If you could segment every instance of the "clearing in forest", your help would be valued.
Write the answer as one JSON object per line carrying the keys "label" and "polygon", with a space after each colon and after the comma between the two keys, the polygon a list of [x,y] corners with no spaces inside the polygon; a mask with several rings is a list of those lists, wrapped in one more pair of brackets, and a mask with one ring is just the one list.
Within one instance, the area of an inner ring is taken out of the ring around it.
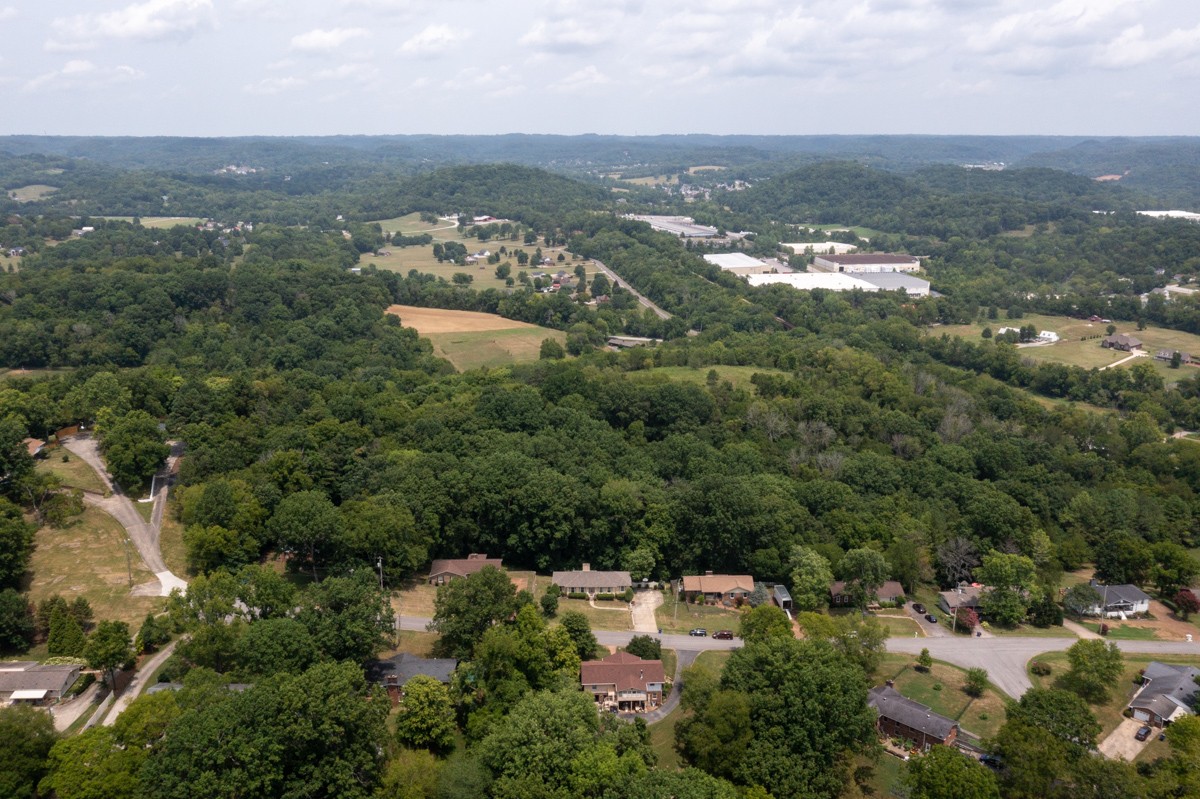
{"label": "clearing in forest", "polygon": [[40,184],[35,184],[9,190],[9,196],[14,200],[18,202],[29,202],[42,199],[58,191],[58,188],[52,186]]}
{"label": "clearing in forest", "polygon": [[398,305],[392,305],[387,311],[400,317],[402,325],[416,329],[419,334],[431,340],[436,355],[449,361],[460,371],[484,367],[490,368],[539,359],[542,340],[552,338],[564,345],[567,336],[563,332],[509,319],[493,314]]}
{"label": "clearing in forest", "polygon": [[387,309],[389,313],[399,316],[403,326],[414,328],[423,336],[440,333],[472,332],[517,329],[537,329],[537,325],[508,319],[495,314],[400,305],[392,305]]}

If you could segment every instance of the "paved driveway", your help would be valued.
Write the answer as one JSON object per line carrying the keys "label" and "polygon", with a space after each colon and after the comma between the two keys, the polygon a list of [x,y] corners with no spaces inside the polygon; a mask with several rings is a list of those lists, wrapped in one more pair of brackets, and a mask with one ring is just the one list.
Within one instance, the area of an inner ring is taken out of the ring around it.
{"label": "paved driveway", "polygon": [[1124,719],[1113,732],[1099,744],[1098,748],[1101,754],[1110,759],[1122,759],[1132,762],[1150,742],[1156,738],[1160,731],[1152,727],[1152,734],[1144,741],[1137,741],[1135,737],[1136,732],[1146,723],[1131,718]]}
{"label": "paved driveway", "polygon": [[631,605],[632,617],[632,627],[635,632],[657,634],[659,629],[656,618],[655,611],[663,602],[663,592],[654,590],[637,592]]}

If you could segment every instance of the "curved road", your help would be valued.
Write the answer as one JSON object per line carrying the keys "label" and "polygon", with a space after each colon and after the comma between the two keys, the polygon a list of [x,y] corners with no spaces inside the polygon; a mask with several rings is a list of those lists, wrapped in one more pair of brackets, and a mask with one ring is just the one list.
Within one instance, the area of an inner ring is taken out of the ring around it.
{"label": "curved road", "polygon": [[[888,652],[918,654],[927,647],[933,657],[964,668],[980,667],[986,669],[992,684],[1013,698],[1018,698],[1032,686],[1026,671],[1027,662],[1042,653],[1065,650],[1079,639],[1062,637],[1037,637],[999,636],[988,638],[971,638],[964,636],[939,638],[888,638],[887,643]],[[686,652],[692,660],[699,651],[735,649],[742,645],[739,640],[723,640],[669,634],[659,636],[664,649],[676,649],[681,665]],[[1114,641],[1123,652],[1149,654],[1176,654],[1200,656],[1200,642],[1123,640]],[[608,646],[624,646],[636,632],[595,630],[595,635],[600,644]],[[408,630],[425,630],[430,618],[403,617],[398,620],[398,628]]]}
{"label": "curved road", "polygon": [[155,478],[156,489],[151,523],[144,521],[133,502],[110,478],[96,442],[89,434],[66,438],[62,443],[65,448],[86,462],[99,476],[111,494],[107,497],[84,491],[84,502],[109,514],[122,525],[149,570],[154,573],[159,582],[161,596],[168,596],[173,588],[186,589],[187,583],[169,570],[162,557],[160,546],[160,526],[169,486],[168,476],[181,453],[180,445],[174,445],[168,462]]}

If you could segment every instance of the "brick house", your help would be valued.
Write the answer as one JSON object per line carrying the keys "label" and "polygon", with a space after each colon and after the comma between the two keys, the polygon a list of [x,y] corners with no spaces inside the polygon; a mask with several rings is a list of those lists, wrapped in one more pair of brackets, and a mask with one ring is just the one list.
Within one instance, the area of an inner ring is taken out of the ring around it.
{"label": "brick house", "polygon": [[662,704],[665,678],[662,660],[644,660],[627,652],[620,651],[601,660],[582,662],[580,683],[583,691],[590,692],[600,709],[622,712],[648,712]]}

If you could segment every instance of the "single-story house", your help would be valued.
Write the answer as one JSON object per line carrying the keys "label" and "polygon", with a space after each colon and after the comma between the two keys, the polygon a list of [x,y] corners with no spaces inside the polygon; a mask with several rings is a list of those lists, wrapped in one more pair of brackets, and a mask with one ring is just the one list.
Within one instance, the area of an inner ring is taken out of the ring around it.
{"label": "single-story house", "polygon": [[621,651],[598,661],[586,661],[581,664],[581,685],[583,690],[591,693],[600,708],[607,710],[614,709],[620,712],[647,712],[662,704],[665,678],[662,660],[644,660],[627,652]]}
{"label": "single-story house", "polygon": [[498,569],[502,569],[502,558],[488,558],[487,554],[471,553],[467,558],[453,559],[437,559],[432,562],[428,581],[429,585],[442,585],[456,578],[462,578],[478,572],[486,566],[492,566]]}
{"label": "single-story house", "polygon": [[1172,361],[1175,355],[1180,355],[1180,364],[1192,364],[1194,361],[1193,357],[1188,353],[1175,350],[1158,350],[1154,356],[1156,360],[1164,361],[1168,362]]}
{"label": "single-story house", "polygon": [[1129,615],[1148,613],[1151,597],[1136,586],[1129,584],[1104,586],[1093,579],[1088,584],[1102,596],[1103,611],[1098,604],[1087,610],[1085,615],[1102,616],[1110,618],[1123,617]]}
{"label": "single-story house", "polygon": [[872,688],[868,695],[868,703],[878,714],[877,727],[881,734],[888,737],[896,737],[912,742],[921,749],[926,750],[935,744],[954,745],[958,735],[958,722],[934,712],[928,707],[905,697],[893,688],[885,685]]}
{"label": "single-story house", "polygon": [[581,570],[569,571],[554,571],[551,582],[567,593],[581,593],[594,594],[603,593],[620,594],[633,586],[629,571],[591,571],[589,563],[584,563]]}
{"label": "single-story house", "polygon": [[1106,348],[1115,349],[1128,352],[1141,349],[1143,345],[1141,340],[1131,335],[1124,333],[1118,333],[1104,337],[1101,341],[1101,347]]}
{"label": "single-story house", "polygon": [[1165,664],[1156,661],[1149,663],[1143,674],[1143,685],[1128,705],[1134,719],[1159,726],[1188,714],[1194,714],[1198,691],[1196,680],[1200,675],[1200,669],[1190,666]]}
{"label": "single-story house", "polygon": [[938,606],[946,613],[953,614],[960,607],[967,607],[975,610],[979,609],[981,596],[987,587],[979,584],[964,585],[952,590],[939,592]]}
{"label": "single-story house", "polygon": [[42,665],[32,661],[8,661],[0,664],[0,705],[5,704],[27,703],[40,706],[51,704],[59,700],[70,688],[79,676],[81,669],[80,665]]}
{"label": "single-story house", "polygon": [[683,593],[690,599],[702,595],[705,600],[717,602],[747,597],[754,589],[754,581],[752,576],[715,574],[710,570],[703,575],[683,576],[682,581]]}
{"label": "single-story house", "polygon": [[29,455],[32,457],[36,458],[43,454],[45,450],[46,443],[40,439],[34,438],[26,438],[23,442]]}
{"label": "single-story house", "polygon": [[784,610],[790,612],[793,608],[793,600],[787,588],[777,583],[772,590],[772,600],[775,605]]}
{"label": "single-story house", "polygon": [[397,705],[402,695],[402,686],[415,676],[428,676],[444,684],[449,685],[458,663],[457,659],[443,658],[424,658],[406,653],[401,653],[387,659],[374,661],[367,664],[364,670],[368,680],[373,683],[383,685],[387,691],[393,705]]}
{"label": "single-story house", "polygon": [[[896,603],[903,600],[905,596],[904,589],[898,581],[887,581],[876,591],[876,602]],[[852,604],[852,598],[847,592],[848,581],[836,581],[831,584],[829,589],[832,606],[843,606]]]}

